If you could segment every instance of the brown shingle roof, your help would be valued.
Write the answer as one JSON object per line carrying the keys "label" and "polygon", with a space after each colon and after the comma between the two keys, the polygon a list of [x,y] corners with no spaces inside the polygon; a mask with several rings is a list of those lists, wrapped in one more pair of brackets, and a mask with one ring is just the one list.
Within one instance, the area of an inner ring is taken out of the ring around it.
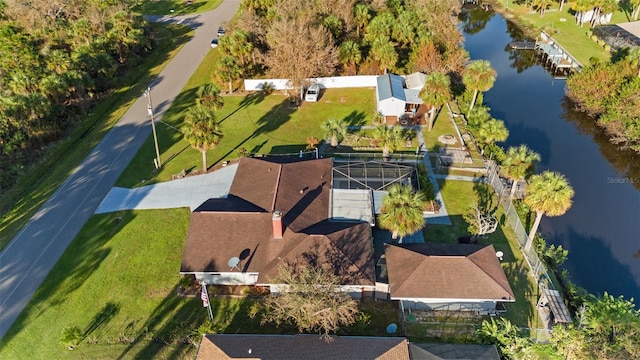
{"label": "brown shingle roof", "polygon": [[[277,163],[251,158],[243,158],[240,162],[227,199],[209,199],[192,213],[181,269],[181,273],[208,272],[229,272],[227,262],[232,257],[240,257],[242,261],[240,265],[242,271],[260,272],[259,282],[264,283],[276,274],[282,261],[294,262],[301,258],[309,259],[316,258],[340,276],[344,285],[374,285],[375,279],[370,225],[363,223],[348,222],[334,223],[327,221],[329,214],[332,159],[303,161],[292,163]],[[272,210],[283,211],[282,221],[285,228],[283,239],[272,239]],[[245,254],[246,261],[240,255]]]}
{"label": "brown shingle roof", "polygon": [[344,359],[353,360],[410,360],[407,339],[400,337],[343,337],[331,336],[333,341],[328,342],[316,335],[244,335],[218,334],[203,336],[198,351],[196,360],[250,359],[271,360],[305,359],[310,360]]}
{"label": "brown shingle roof", "polygon": [[471,299],[514,301],[514,294],[495,254],[495,250],[492,245],[456,244],[409,244],[395,245],[385,244],[385,252],[390,289],[392,298]]}
{"label": "brown shingle roof", "polygon": [[303,266],[307,265],[322,266],[341,278],[341,284],[356,285],[375,285],[374,254],[371,237],[371,229],[368,223],[343,223],[324,221],[307,229],[306,233],[286,233],[284,240],[280,242],[282,246],[277,254],[272,254],[270,262],[264,266],[258,279],[259,284],[265,284],[277,274],[282,262],[286,262]]}

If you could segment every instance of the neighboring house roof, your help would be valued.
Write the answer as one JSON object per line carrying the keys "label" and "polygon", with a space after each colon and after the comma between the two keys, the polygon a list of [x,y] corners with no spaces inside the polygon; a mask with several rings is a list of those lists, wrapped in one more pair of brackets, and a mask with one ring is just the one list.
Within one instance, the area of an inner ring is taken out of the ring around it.
{"label": "neighboring house roof", "polygon": [[424,102],[420,96],[420,90],[412,89],[404,89],[405,95],[406,103],[413,104],[423,104]]}
{"label": "neighboring house roof", "polygon": [[378,101],[380,101],[392,98],[399,99],[403,101],[406,101],[404,89],[404,79],[400,76],[392,74],[385,74],[377,77],[377,83]]}
{"label": "neighboring house roof", "polygon": [[303,359],[312,360],[340,359],[361,360],[377,359],[384,360],[410,360],[407,340],[402,337],[369,337],[331,336],[332,341],[328,342],[317,335],[249,335],[217,334],[215,335],[204,335],[199,346],[196,360],[250,359],[271,360]]}
{"label": "neighboring house roof", "polygon": [[406,88],[411,89],[421,90],[424,86],[426,82],[427,75],[423,73],[419,72],[416,72],[405,76],[405,80]]}
{"label": "neighboring house roof", "polygon": [[515,297],[504,272],[495,254],[495,250],[492,245],[462,244],[430,244],[403,244],[397,245],[385,244],[385,254],[391,295],[391,299],[421,298],[426,299],[476,299],[507,301],[514,301]]}
{"label": "neighboring house roof", "polygon": [[496,347],[492,345],[462,344],[432,343],[410,343],[409,349],[412,360],[495,360],[501,360]]}
{"label": "neighboring house roof", "polygon": [[[332,171],[332,158],[288,163],[281,163],[251,158],[243,158],[240,162],[227,199],[209,199],[192,213],[180,273],[212,273],[229,272],[228,260],[236,256],[242,261],[238,266],[242,272],[259,273],[258,283],[266,284],[270,278],[276,275],[282,262],[315,261],[340,277],[343,285],[375,285],[375,275],[370,225],[363,222],[329,222],[330,190]],[[282,212],[283,239],[273,238],[272,213],[277,210]]]}

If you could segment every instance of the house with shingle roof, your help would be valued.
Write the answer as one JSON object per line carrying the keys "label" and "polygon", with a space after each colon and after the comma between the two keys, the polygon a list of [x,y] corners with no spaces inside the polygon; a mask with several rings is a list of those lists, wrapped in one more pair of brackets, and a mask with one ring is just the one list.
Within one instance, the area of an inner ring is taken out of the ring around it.
{"label": "house with shingle roof", "polygon": [[515,297],[497,257],[493,245],[465,244],[425,244],[413,244],[385,245],[385,254],[391,300],[401,300],[403,308],[433,310],[476,311],[482,313],[495,313],[498,305],[505,302],[515,302]]}
{"label": "house with shingle roof", "polygon": [[193,274],[198,281],[214,285],[258,285],[269,286],[277,292],[277,285],[269,283],[284,263],[322,266],[340,278],[343,290],[348,291],[355,296],[375,288],[375,271],[371,224],[355,219],[342,219],[336,222],[330,218],[332,159],[321,159],[291,162],[242,157],[239,164],[227,198],[208,200],[192,212],[180,272],[182,274]]}
{"label": "house with shingle roof", "polygon": [[408,341],[402,337],[367,337],[345,336],[331,336],[331,341],[326,341],[318,335],[253,335],[231,334],[203,335],[195,360],[208,360],[249,359],[272,360],[302,359],[313,360],[339,359],[360,360],[410,360]]}
{"label": "house with shingle roof", "polygon": [[317,335],[266,335],[244,334],[207,334],[202,337],[195,360],[229,360],[234,359],[257,360],[296,360],[300,359],[311,360],[341,359],[352,360],[446,360],[462,359],[500,360],[497,348],[493,345],[461,344],[410,343],[403,337],[330,336],[330,342]]}
{"label": "house with shingle roof", "polygon": [[[194,275],[196,279],[209,285],[249,285],[268,286],[272,292],[280,292],[282,287],[271,282],[285,263],[301,266],[322,266],[339,277],[342,290],[354,297],[376,293],[377,298],[388,296],[392,300],[400,300],[405,308],[420,309],[439,309],[495,312],[498,303],[514,301],[514,295],[491,245],[448,244],[385,244],[383,261],[374,257],[373,229],[386,186],[397,182],[413,184],[415,175],[406,164],[391,168],[391,164],[365,163],[359,161],[345,165],[330,158],[309,160],[242,158],[239,163],[227,197],[209,199],[192,212],[180,272],[184,275]],[[385,266],[385,275],[376,276],[376,264]]]}

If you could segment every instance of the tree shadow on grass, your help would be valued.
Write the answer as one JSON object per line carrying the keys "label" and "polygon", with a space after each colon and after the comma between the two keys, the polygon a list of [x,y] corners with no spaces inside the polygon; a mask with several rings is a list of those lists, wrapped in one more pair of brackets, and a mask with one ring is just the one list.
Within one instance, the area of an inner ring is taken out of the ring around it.
{"label": "tree shadow on grass", "polygon": [[107,302],[96,314],[91,321],[85,330],[83,334],[83,339],[85,339],[96,331],[102,328],[116,316],[119,312],[121,307],[120,304],[113,302]]}
{"label": "tree shadow on grass", "polygon": [[[173,345],[173,353],[165,358],[178,358],[188,351],[187,340],[194,330],[205,321],[207,316],[206,311],[203,307],[199,297],[189,299],[177,295],[179,286],[177,283],[164,299],[154,309],[144,323],[138,326],[139,319],[132,319],[124,330],[125,334],[133,328],[141,329],[131,335],[132,340],[117,358],[120,359],[130,358],[137,359],[150,359],[155,358],[169,345]],[[146,342],[135,355],[129,353],[142,341]]]}
{"label": "tree shadow on grass", "polygon": [[252,93],[244,97],[239,104],[237,108],[223,118],[218,121],[220,124],[232,116],[237,112],[242,109],[246,108],[250,106],[259,104],[264,100],[265,94],[261,92]]}
{"label": "tree shadow on grass", "polygon": [[213,162],[214,165],[226,158],[228,156],[232,154],[248,141],[262,135],[270,133],[277,130],[284,124],[290,120],[292,114],[298,109],[290,109],[287,105],[287,101],[286,99],[272,107],[273,108],[259,118],[256,123],[257,127],[252,133],[233,147],[233,148]]}
{"label": "tree shadow on grass", "polygon": [[34,294],[28,304],[16,319],[3,338],[0,344],[0,349],[10,342],[12,338],[29,325],[29,318],[38,317],[48,311],[56,311],[56,306],[65,302],[71,294],[82,286],[93,274],[95,270],[99,268],[102,262],[110,253],[111,249],[107,247],[110,239],[136,217],[131,211],[126,211],[99,215],[95,215],[91,218],[72,242]]}

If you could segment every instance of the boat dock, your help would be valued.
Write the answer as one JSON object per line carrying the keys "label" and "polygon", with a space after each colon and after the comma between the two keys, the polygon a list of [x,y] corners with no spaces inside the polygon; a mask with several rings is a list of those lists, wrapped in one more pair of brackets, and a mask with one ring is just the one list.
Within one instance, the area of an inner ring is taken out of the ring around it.
{"label": "boat dock", "polygon": [[552,70],[555,78],[559,73],[562,75],[567,75],[573,71],[580,71],[582,64],[560,45],[550,36],[546,32],[542,31],[539,39],[535,43],[535,49],[539,52],[542,57],[544,64]]}

